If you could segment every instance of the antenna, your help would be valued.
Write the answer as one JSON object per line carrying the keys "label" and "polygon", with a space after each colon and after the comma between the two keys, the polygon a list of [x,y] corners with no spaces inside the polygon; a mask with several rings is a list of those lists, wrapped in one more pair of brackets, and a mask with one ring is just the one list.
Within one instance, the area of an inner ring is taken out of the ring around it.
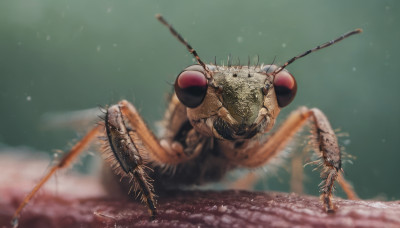
{"label": "antenna", "polygon": [[202,61],[197,53],[188,42],[184,40],[184,39],[172,26],[172,25],[167,22],[160,14],[156,14],[156,18],[164,25],[170,30],[171,34],[179,40],[196,59],[198,63],[202,66],[205,71],[206,71],[208,78],[211,78],[212,76],[211,72],[210,71],[206,66],[204,62]]}
{"label": "antenna", "polygon": [[327,42],[318,46],[303,53],[299,55],[294,57],[289,60],[284,64],[276,69],[273,73],[273,75],[275,75],[280,72],[290,64],[294,62],[294,61],[307,55],[311,53],[330,46],[344,39],[353,35],[358,34],[362,32],[362,29],[359,28],[352,31],[348,32],[337,38],[333,40]]}

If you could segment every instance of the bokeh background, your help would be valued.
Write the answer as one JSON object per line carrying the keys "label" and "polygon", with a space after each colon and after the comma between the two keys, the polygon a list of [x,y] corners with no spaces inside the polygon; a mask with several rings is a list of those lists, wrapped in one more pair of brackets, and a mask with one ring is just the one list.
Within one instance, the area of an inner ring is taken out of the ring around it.
{"label": "bokeh background", "polygon": [[[123,98],[133,101],[150,125],[162,118],[168,92],[172,91],[171,83],[183,68],[193,63],[193,59],[184,48],[153,16],[157,13],[162,13],[196,49],[204,61],[212,63],[215,55],[219,64],[230,54],[246,63],[249,55],[253,61],[258,54],[262,63],[270,63],[276,55],[276,63],[282,63],[293,56],[355,28],[364,28],[364,33],[300,60],[288,67],[298,81],[298,94],[293,103],[283,110],[280,121],[291,111],[302,105],[321,108],[329,118],[333,127],[349,134],[349,137],[341,138],[341,144],[346,146],[346,151],[354,156],[353,164],[346,163],[346,177],[354,184],[359,195],[364,198],[400,199],[399,163],[400,133],[399,76],[400,2],[395,0],[369,1],[362,0],[344,1],[232,1],[107,1],[89,0],[83,1],[20,0],[0,2],[0,140],[1,148],[28,148],[33,151],[46,151],[51,153],[56,149],[64,150],[83,133],[72,129],[46,127],[42,117],[47,113],[66,113],[114,103]],[[318,174],[313,173],[306,183],[306,192],[317,195]],[[288,186],[277,180],[275,186],[267,186],[273,190],[283,190]]]}

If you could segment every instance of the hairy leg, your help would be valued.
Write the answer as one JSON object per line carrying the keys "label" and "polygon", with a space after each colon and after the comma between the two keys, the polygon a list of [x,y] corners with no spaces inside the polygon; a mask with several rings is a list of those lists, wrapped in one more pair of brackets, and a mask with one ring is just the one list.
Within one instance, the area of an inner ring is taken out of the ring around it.
{"label": "hairy leg", "polygon": [[106,152],[106,160],[110,163],[115,172],[123,177],[128,177],[133,183],[131,190],[134,189],[135,193],[140,194],[143,202],[147,204],[151,217],[154,219],[157,213],[155,195],[153,186],[146,170],[148,162],[153,165],[168,166],[173,166],[192,158],[196,153],[190,154],[186,154],[182,145],[178,142],[166,140],[158,140],[152,132],[147,126],[133,105],[127,101],[123,100],[116,105],[110,107],[107,111],[105,120],[105,124],[107,135],[104,148]]}
{"label": "hairy leg", "polygon": [[115,173],[123,177],[127,177],[132,183],[131,190],[133,189],[136,194],[141,195],[142,202],[146,203],[151,217],[154,218],[157,214],[155,197],[153,188],[149,178],[145,170],[146,167],[141,155],[145,152],[140,153],[139,151],[144,149],[140,145],[139,140],[135,138],[134,132],[130,133],[126,124],[119,105],[115,105],[108,108],[105,118],[105,124],[107,140],[106,139],[103,148],[105,153],[106,161],[109,162]]}
{"label": "hairy leg", "polygon": [[147,126],[133,105],[126,100],[122,100],[119,104],[120,109],[124,117],[131,126],[134,131],[138,136],[148,150],[149,155],[151,160],[163,165],[176,165],[197,156],[197,152],[189,155],[185,153],[182,145],[178,142],[173,141],[169,140],[158,140],[156,137]]}
{"label": "hairy leg", "polygon": [[[295,154],[292,159],[291,164],[291,179],[290,183],[291,191],[300,194],[304,193],[303,192],[303,185],[304,173],[303,164],[304,158],[306,154],[302,152],[299,154]],[[343,190],[345,193],[348,199],[353,200],[359,200],[359,199],[354,189],[350,183],[344,178],[343,173],[339,173],[338,177],[337,178],[337,182]]]}
{"label": "hairy leg", "polygon": [[315,139],[316,149],[321,157],[321,164],[322,169],[321,174],[323,181],[320,186],[321,194],[321,199],[327,212],[333,212],[335,208],[332,202],[332,192],[334,187],[334,183],[338,176],[341,169],[341,155],[335,134],[326,117],[319,109],[309,109],[305,107],[302,107],[291,113],[287,120],[283,123],[277,131],[270,136],[266,142],[262,144],[258,143],[252,147],[248,153],[252,155],[247,157],[240,156],[240,159],[234,159],[238,165],[249,167],[257,167],[262,166],[284,149],[296,133],[310,120],[315,128],[313,132]]}
{"label": "hairy leg", "polygon": [[[303,181],[304,177],[303,160],[303,156],[306,156],[302,153],[299,155],[294,155],[291,162],[291,173],[290,188],[292,192],[299,194],[303,194]],[[261,177],[260,175],[255,172],[249,172],[241,177],[231,184],[229,186],[230,190],[231,189],[252,190],[254,186]],[[341,187],[345,193],[348,199],[353,200],[360,200],[351,184],[347,182],[342,173],[339,173],[337,180],[338,183]]]}

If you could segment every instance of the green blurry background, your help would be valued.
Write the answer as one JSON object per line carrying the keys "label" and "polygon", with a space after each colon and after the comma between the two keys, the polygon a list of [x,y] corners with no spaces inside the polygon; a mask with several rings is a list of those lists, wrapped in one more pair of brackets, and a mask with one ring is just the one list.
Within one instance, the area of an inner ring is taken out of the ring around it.
{"label": "green blurry background", "polygon": [[[166,102],[165,95],[173,89],[169,84],[184,67],[193,63],[192,57],[185,49],[153,16],[157,13],[162,13],[196,49],[204,61],[211,62],[217,55],[218,62],[225,61],[229,53],[247,63],[247,57],[260,56],[261,62],[270,63],[276,55],[278,63],[282,63],[293,56],[355,28],[363,28],[365,32],[324,50],[313,54],[287,67],[296,77],[298,84],[297,98],[280,116],[281,120],[292,110],[301,105],[320,108],[327,114],[334,128],[339,128],[351,136],[341,139],[341,144],[346,146],[346,151],[355,156],[354,164],[345,164],[347,178],[353,182],[361,198],[383,197],[387,199],[400,199],[400,182],[397,178],[400,173],[400,148],[399,62],[400,18],[399,1],[319,1],[101,1],[97,0],[75,1],[28,0],[24,1],[0,1],[0,143],[5,147],[16,147],[25,146],[33,150],[50,152],[54,149],[64,149],[81,134],[71,130],[43,128],[42,114],[53,112],[64,112],[91,108],[114,103],[123,98],[133,101],[149,124],[162,118]],[[307,183],[307,193],[317,194],[318,174],[312,174],[312,178]],[[285,187],[278,185],[269,189],[278,190]]]}

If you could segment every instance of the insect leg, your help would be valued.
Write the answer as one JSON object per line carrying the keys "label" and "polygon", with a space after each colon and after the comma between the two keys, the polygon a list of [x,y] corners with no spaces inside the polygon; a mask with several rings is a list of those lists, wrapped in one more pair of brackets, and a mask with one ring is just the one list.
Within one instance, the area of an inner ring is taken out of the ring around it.
{"label": "insect leg", "polygon": [[302,194],[303,192],[303,181],[304,177],[303,160],[305,154],[306,153],[302,152],[298,154],[294,154],[292,159],[291,162],[291,173],[290,188],[291,192],[297,193],[298,194]]}
{"label": "insect leg", "polygon": [[347,196],[348,199],[353,200],[359,200],[359,198],[356,193],[353,187],[350,183],[349,184],[345,178],[344,179],[343,173],[339,173],[338,179],[337,179],[339,184]]}
{"label": "insect leg", "polygon": [[[295,155],[292,161],[292,171],[290,185],[291,192],[294,192],[299,194],[303,194],[303,185],[302,183],[304,178],[303,169],[302,159],[303,153],[299,156]],[[260,177],[256,172],[249,172],[241,177],[230,185],[229,189],[252,190],[254,186]],[[337,181],[345,193],[348,199],[353,200],[360,200],[351,184],[344,178],[342,173],[339,174]]]}
{"label": "insect leg", "polygon": [[188,155],[184,152],[183,148],[176,143],[165,140],[159,141],[149,128],[148,128],[143,120],[133,105],[125,100],[121,100],[119,104],[120,109],[124,117],[131,126],[135,131],[140,139],[143,143],[146,148],[151,160],[159,164],[168,165],[176,165],[186,161],[197,155],[196,153]]}
{"label": "insect leg", "polygon": [[47,173],[31,191],[24,199],[15,212],[13,218],[12,222],[14,226],[17,226],[19,217],[21,212],[28,203],[43,185],[59,170],[67,167],[77,158],[79,154],[87,148],[90,144],[94,140],[102,133],[103,126],[99,124],[88,132],[80,141],[75,144],[72,148],[56,165],[52,166],[50,170]]}
{"label": "insect leg", "polygon": [[107,140],[106,140],[103,148],[106,154],[106,159],[111,165],[115,172],[119,175],[130,178],[134,183],[132,187],[135,189],[135,193],[140,194],[143,202],[147,204],[151,218],[155,218],[157,213],[156,204],[153,186],[151,185],[150,180],[145,170],[145,165],[139,150],[141,150],[139,140],[135,136],[135,131],[129,132],[129,126],[126,125],[124,118],[118,105],[114,105],[108,109],[105,118],[105,124]]}
{"label": "insect leg", "polygon": [[106,160],[108,160],[116,173],[122,176],[131,178],[134,183],[133,186],[137,193],[142,194],[142,201],[146,203],[152,218],[156,217],[156,204],[154,190],[147,173],[145,164],[150,162],[156,165],[176,165],[190,158],[183,150],[179,143],[166,140],[159,141],[145,123],[133,105],[126,100],[122,100],[118,104],[109,108],[106,115],[105,122],[108,140],[105,143]]}
{"label": "insect leg", "polygon": [[334,183],[338,176],[341,170],[341,155],[335,134],[326,117],[319,109],[309,109],[305,107],[302,107],[292,113],[288,118],[272,136],[262,145],[257,145],[250,149],[249,154],[253,154],[246,159],[241,159],[237,164],[248,167],[258,167],[263,165],[285,148],[285,147],[295,134],[297,132],[304,126],[307,121],[311,120],[315,129],[314,133],[318,151],[321,156],[322,160],[321,164],[322,168],[321,176],[324,180],[321,184],[321,198],[327,212],[334,212],[334,206],[332,202],[332,192],[334,187]]}

